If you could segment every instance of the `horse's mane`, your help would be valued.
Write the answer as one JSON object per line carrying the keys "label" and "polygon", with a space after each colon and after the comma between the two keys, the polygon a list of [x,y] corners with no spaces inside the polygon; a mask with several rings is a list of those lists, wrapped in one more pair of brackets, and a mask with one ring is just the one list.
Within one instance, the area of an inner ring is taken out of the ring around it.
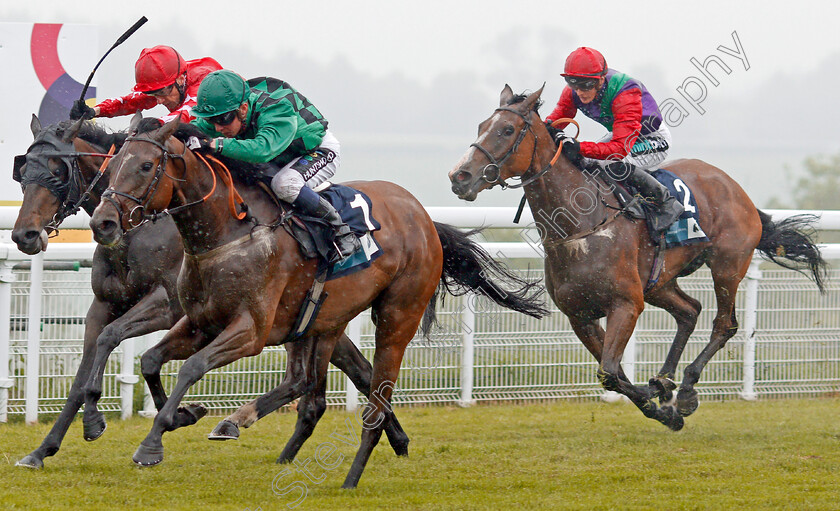
{"label": "horse's mane", "polygon": [[[128,134],[123,131],[114,132],[92,122],[83,122],[77,136],[88,143],[99,146],[107,150],[111,145],[115,145],[117,150],[123,145]],[[69,120],[58,122],[55,127],[57,136],[61,138],[64,134],[76,121]]]}
{"label": "horse's mane", "polygon": [[[530,95],[527,93],[522,93],[513,96],[509,101],[507,105],[512,105],[523,102]],[[539,110],[543,103],[543,99],[538,99],[533,106],[533,111],[539,114]]]}

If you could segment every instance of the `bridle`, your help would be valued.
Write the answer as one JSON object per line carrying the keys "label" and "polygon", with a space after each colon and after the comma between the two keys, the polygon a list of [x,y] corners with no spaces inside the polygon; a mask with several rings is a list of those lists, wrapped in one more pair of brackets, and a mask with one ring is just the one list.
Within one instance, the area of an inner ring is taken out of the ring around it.
{"label": "bridle", "polygon": [[[520,117],[524,123],[514,143],[502,157],[498,160],[487,150],[477,143],[472,143],[469,147],[474,147],[487,157],[490,163],[485,166],[482,171],[481,178],[489,184],[494,185],[498,184],[504,189],[510,188],[513,189],[520,188],[534,182],[551,169],[556,159],[556,157],[541,170],[523,181],[521,179],[532,170],[533,163],[536,156],[537,145],[536,142],[537,137],[533,130],[532,122],[530,118],[530,112],[526,115],[514,109],[506,107],[499,107],[494,112],[504,111],[513,113]],[[517,184],[510,184],[506,180],[501,178],[501,167],[518,149],[525,137],[529,131],[534,138],[534,146],[529,164],[526,170],[519,178],[521,181]]]}
{"label": "bridle", "polygon": [[[91,197],[103,175],[109,159],[113,156],[116,146],[112,145],[108,153],[51,150],[39,151],[32,155],[33,149],[43,145],[54,148],[69,144],[52,132],[46,130],[28,147],[26,155],[15,156],[13,179],[21,184],[22,188],[34,183],[46,189],[56,197],[61,203],[58,210],[48,224],[43,227],[48,234],[58,233],[58,226],[68,217],[76,214]],[[43,158],[57,158],[64,164],[68,171],[68,178],[66,182],[62,182],[56,175],[49,171],[49,165],[45,162],[39,162],[46,171],[21,173],[21,169],[26,162],[27,155],[36,160]],[[89,184],[85,185],[85,180],[78,163],[78,158],[84,156],[96,156],[106,158],[96,175]]]}
{"label": "bridle", "polygon": [[[139,198],[130,194],[118,191],[111,186],[102,193],[102,200],[108,200],[115,208],[119,215],[121,226],[123,222],[123,208],[114,196],[124,197],[138,205],[129,211],[126,223],[129,231],[138,227],[147,221],[155,222],[159,218],[177,213],[193,206],[203,203],[215,192],[217,184],[217,177],[212,165],[199,153],[193,153],[208,169],[213,177],[213,183],[211,189],[200,199],[172,208],[167,208],[159,212],[146,213],[147,206],[156,192],[163,175],[178,183],[186,180],[177,178],[166,172],[167,160],[171,158],[180,160],[186,169],[185,156],[188,148],[185,143],[183,152],[179,154],[170,152],[164,144],[150,138],[133,135],[126,139],[126,147],[129,141],[147,142],[159,148],[162,154],[152,180]],[[209,155],[209,159],[219,164],[222,181],[230,188],[229,205],[232,216],[240,220],[247,218],[255,219],[247,214],[248,209],[246,204],[234,187],[230,173],[225,165]],[[241,212],[236,211],[237,200],[240,208]]]}
{"label": "bridle", "polygon": [[126,224],[130,230],[138,227],[149,220],[154,221],[163,214],[169,214],[204,201],[206,197],[192,203],[165,210],[160,213],[146,214],[147,206],[156,192],[163,176],[168,177],[174,181],[184,181],[168,174],[165,169],[169,158],[180,159],[186,168],[184,157],[188,148],[184,147],[184,152],[180,154],[172,153],[161,143],[149,138],[133,135],[126,138],[126,142],[123,148],[124,151],[130,141],[146,142],[158,147],[163,153],[156,168],[153,178],[140,197],[116,190],[112,187],[108,187],[102,194],[101,199],[106,200],[114,206],[118,213],[122,225],[124,209],[114,196],[123,197],[137,204],[128,213]]}

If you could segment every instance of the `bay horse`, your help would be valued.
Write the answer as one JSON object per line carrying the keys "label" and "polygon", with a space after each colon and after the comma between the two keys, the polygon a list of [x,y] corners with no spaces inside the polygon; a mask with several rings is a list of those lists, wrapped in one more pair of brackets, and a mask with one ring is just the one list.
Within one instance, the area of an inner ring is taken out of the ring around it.
{"label": "bay horse", "polygon": [[[692,414],[699,405],[695,385],[708,361],[736,332],[735,295],[756,250],[785,267],[809,271],[822,292],[826,263],[806,231],[814,218],[793,218],[777,222],[756,208],[742,188],[723,171],[700,160],[679,160],[662,164],[688,185],[696,200],[700,225],[710,241],[666,250],[659,280],[645,293],[656,251],[644,221],[637,221],[624,215],[609,186],[571,164],[563,155],[552,161],[559,151],[538,114],[542,88],[530,94],[515,95],[509,86],[504,86],[496,112],[480,124],[478,138],[449,174],[452,191],[461,199],[472,201],[480,191],[496,186],[523,187],[545,250],[546,289],[554,302],[568,318],[577,337],[600,364],[597,375],[604,388],[626,395],[644,414],[677,431],[684,426],[683,417]],[[677,332],[662,368],[647,386],[632,385],[620,367],[622,355],[646,302],[664,309],[677,320]],[[695,326],[702,304],[681,290],[676,279],[694,271],[705,263],[711,270],[718,305],[710,341],[685,371],[673,406],[675,370],[686,343]],[[606,331],[598,322],[606,316]],[[522,180],[511,186],[510,178]],[[660,408],[652,399],[660,398]]]}
{"label": "bay horse", "polygon": [[[45,457],[56,454],[73,419],[84,402],[85,406],[83,425],[84,438],[89,441],[99,438],[106,428],[104,416],[97,408],[105,366],[110,353],[125,339],[171,328],[184,314],[177,295],[177,277],[183,258],[183,244],[172,218],[164,217],[159,222],[143,224],[125,235],[120,243],[109,247],[98,245],[93,256],[91,279],[94,299],[86,315],[83,355],[66,402],[54,425],[39,447],[17,462],[17,466],[41,469]],[[23,253],[35,254],[47,248],[49,231],[57,230],[62,220],[82,209],[92,215],[108,182],[110,170],[102,165],[109,146],[121,147],[127,136],[125,132],[110,133],[92,123],[63,121],[44,128],[34,115],[30,127],[35,139],[22,161],[16,162],[15,179],[21,182],[24,191],[22,204],[11,237]],[[330,361],[348,375],[359,390],[368,395],[372,366],[348,337],[341,336]],[[284,453],[290,461],[306,439],[323,413],[322,397],[307,393],[299,404],[297,425]],[[408,437],[394,416],[386,428],[388,438],[398,456],[407,454]],[[178,420],[193,423],[206,412],[200,405],[191,405],[179,411]],[[185,354],[163,353],[163,362]]]}
{"label": "bay horse", "polygon": [[[174,135],[179,125],[177,118],[162,127],[131,136],[110,163],[110,185],[90,222],[96,241],[108,247],[118,243],[131,227],[131,217],[169,212],[181,234],[185,253],[177,288],[186,315],[171,328],[159,345],[164,349],[191,351],[168,398],[155,377],[161,364],[144,359],[143,372],[157,401],[165,400],[150,431],[133,456],[134,463],[145,467],[163,461],[162,433],[178,428],[177,408],[186,391],[208,371],[247,356],[258,355],[265,346],[280,344],[291,330],[318,268],[318,260],[303,258],[296,240],[283,229],[242,219],[230,198],[234,191],[231,186],[215,185],[226,181],[225,172],[205,164]],[[457,285],[483,295],[508,308],[539,317],[545,314],[535,284],[521,281],[485,254],[476,256],[475,244],[456,228],[432,222],[422,205],[407,191],[391,182],[357,182],[346,184],[367,194],[373,204],[371,213],[382,226],[374,235],[383,253],[365,269],[326,283],[327,296],[313,325],[302,340],[287,344],[289,363],[283,382],[272,393],[269,409],[285,404],[322,381],[329,356],[349,321],[369,306],[376,331],[373,371],[360,446],[343,486],[355,487],[389,417],[387,413],[405,349],[424,317],[427,327],[434,314],[438,287]],[[248,211],[256,218],[271,220],[278,216],[274,199],[254,185],[241,185]],[[256,418],[268,412],[258,405],[253,411]],[[503,289],[512,280],[519,288]]]}

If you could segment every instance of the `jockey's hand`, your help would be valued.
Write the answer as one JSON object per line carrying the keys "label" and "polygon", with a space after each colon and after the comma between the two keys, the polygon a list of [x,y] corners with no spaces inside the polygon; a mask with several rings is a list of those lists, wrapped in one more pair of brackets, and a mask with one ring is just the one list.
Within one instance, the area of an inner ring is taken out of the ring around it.
{"label": "jockey's hand", "polygon": [[565,136],[558,141],[562,146],[561,152],[570,162],[579,167],[581,166],[582,160],[582,156],[580,152],[580,142],[571,137]]}
{"label": "jockey's hand", "polygon": [[215,153],[215,148],[212,144],[213,140],[207,137],[200,138],[195,136],[190,136],[187,141],[187,146],[189,149],[203,153]]}
{"label": "jockey's hand", "polygon": [[76,100],[73,104],[70,111],[70,120],[87,119],[92,119],[95,115],[95,110],[91,107],[86,104],[81,100]]}

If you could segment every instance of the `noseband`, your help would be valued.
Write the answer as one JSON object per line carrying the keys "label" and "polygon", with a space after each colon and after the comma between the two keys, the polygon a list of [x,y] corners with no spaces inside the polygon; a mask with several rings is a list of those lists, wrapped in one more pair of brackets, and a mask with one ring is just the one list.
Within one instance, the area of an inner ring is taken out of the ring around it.
{"label": "noseband", "polygon": [[[174,181],[184,181],[170,175],[165,172],[168,158],[180,159],[182,163],[187,149],[185,145],[183,154],[175,154],[168,151],[165,145],[149,138],[134,136],[126,137],[126,146],[130,141],[147,142],[157,147],[163,152],[153,178],[143,193],[139,198],[127,193],[118,191],[111,187],[107,188],[103,193],[101,198],[110,202],[115,208],[119,214],[121,224],[123,219],[123,209],[120,204],[114,197],[115,195],[126,198],[137,204],[128,213],[127,224],[130,230],[140,226],[148,220],[154,221],[157,217],[156,213],[151,215],[146,214],[146,207],[156,192],[162,176],[165,175]],[[139,220],[135,223],[135,215],[139,211]]]}
{"label": "noseband", "polygon": [[481,179],[492,185],[498,184],[504,189],[510,188],[514,189],[522,187],[538,179],[549,170],[553,165],[553,161],[544,167],[541,171],[527,179],[517,184],[510,184],[505,180],[501,178],[501,167],[509,157],[515,153],[529,131],[534,138],[535,142],[530,162],[527,169],[522,175],[523,176],[532,170],[533,162],[536,155],[536,135],[533,131],[532,121],[529,119],[530,115],[525,115],[514,109],[505,107],[499,107],[494,112],[504,111],[513,113],[520,117],[523,121],[524,125],[521,129],[516,140],[509,150],[498,160],[487,150],[477,143],[470,144],[470,147],[474,147],[487,157],[490,163],[485,166],[482,172]]}

